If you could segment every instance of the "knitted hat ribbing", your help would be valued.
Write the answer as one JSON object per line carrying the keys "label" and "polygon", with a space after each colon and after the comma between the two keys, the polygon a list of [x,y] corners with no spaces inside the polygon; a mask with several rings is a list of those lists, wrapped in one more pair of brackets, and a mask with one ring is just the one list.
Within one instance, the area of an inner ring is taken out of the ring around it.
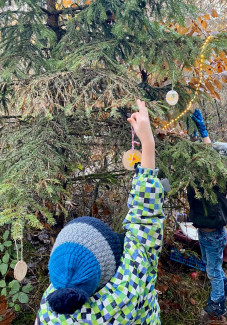
{"label": "knitted hat ribbing", "polygon": [[[49,295],[48,300],[51,306],[56,312],[63,313],[73,313],[76,309],[81,307],[86,300],[99,288],[103,287],[110,279],[114,274],[120,262],[123,250],[122,239],[105,224],[101,220],[91,217],[81,217],[73,220],[66,225],[59,234],[53,247],[50,258],[49,265],[49,273],[51,282],[56,289],[60,289]],[[67,299],[72,296],[71,300],[66,302],[66,295]],[[71,288],[67,292],[64,290]]]}

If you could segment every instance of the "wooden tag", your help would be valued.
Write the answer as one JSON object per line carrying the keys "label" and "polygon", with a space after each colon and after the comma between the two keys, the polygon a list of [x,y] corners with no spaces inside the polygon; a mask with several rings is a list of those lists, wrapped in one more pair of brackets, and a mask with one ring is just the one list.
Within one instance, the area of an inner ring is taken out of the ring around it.
{"label": "wooden tag", "polygon": [[21,260],[20,262],[19,260],[15,266],[14,271],[14,278],[19,281],[22,281],[25,277],[27,273],[27,268],[28,270],[27,264],[23,261]]}
{"label": "wooden tag", "polygon": [[124,153],[122,160],[123,166],[124,164],[125,169],[130,170],[134,170],[134,168],[135,164],[141,162],[141,152],[137,150],[131,149]]}

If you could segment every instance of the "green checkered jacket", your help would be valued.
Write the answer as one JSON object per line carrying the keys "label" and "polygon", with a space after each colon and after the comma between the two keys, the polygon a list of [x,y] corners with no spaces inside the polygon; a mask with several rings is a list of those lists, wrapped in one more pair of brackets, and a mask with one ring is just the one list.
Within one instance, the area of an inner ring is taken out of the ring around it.
{"label": "green checkered jacket", "polygon": [[42,297],[40,308],[36,320],[36,324],[41,325],[59,325],[82,324],[100,325],[111,324],[118,325],[141,324],[150,324],[155,325],[160,323],[159,315],[160,311],[157,299],[157,294],[154,288],[157,276],[157,272],[158,260],[161,250],[163,234],[163,223],[164,217],[162,209],[163,198],[164,198],[163,188],[157,176],[158,170],[153,170],[140,167],[137,167],[133,181],[128,203],[129,211],[123,223],[126,233],[124,245],[124,252],[121,260],[121,264],[118,268],[116,273],[108,283],[91,297],[88,302],[84,304],[82,308],[71,315],[58,314],[52,311],[47,301],[47,296],[55,290],[51,284]]}

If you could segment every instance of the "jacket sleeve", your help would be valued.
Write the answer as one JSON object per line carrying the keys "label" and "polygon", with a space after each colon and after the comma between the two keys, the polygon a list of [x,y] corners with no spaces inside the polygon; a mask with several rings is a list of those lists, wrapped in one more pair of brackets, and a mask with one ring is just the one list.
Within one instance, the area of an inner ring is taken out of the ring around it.
{"label": "jacket sleeve", "polygon": [[126,237],[128,241],[132,240],[137,242],[137,245],[142,245],[150,261],[156,269],[157,266],[157,258],[159,255],[161,250],[163,233],[163,224],[164,216],[162,206],[164,199],[164,190],[160,181],[157,177],[158,169],[151,170],[143,167],[137,167],[135,175],[132,182],[132,189],[129,196],[128,205],[129,211],[123,223],[123,227],[127,230]]}

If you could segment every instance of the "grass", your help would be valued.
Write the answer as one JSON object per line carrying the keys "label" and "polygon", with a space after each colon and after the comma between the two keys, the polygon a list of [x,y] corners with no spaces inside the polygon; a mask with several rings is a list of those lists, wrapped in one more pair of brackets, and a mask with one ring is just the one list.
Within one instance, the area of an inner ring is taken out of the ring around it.
{"label": "grass", "polygon": [[[159,302],[161,310],[161,321],[162,325],[196,325],[200,324],[201,316],[201,312],[206,303],[206,301],[209,295],[210,288],[209,281],[207,278],[206,273],[201,271],[190,268],[182,264],[176,262],[170,261],[168,256],[164,252],[162,255],[159,271],[157,284],[157,288],[161,293],[159,296]],[[198,278],[193,279],[190,275],[192,272],[196,272]]]}

